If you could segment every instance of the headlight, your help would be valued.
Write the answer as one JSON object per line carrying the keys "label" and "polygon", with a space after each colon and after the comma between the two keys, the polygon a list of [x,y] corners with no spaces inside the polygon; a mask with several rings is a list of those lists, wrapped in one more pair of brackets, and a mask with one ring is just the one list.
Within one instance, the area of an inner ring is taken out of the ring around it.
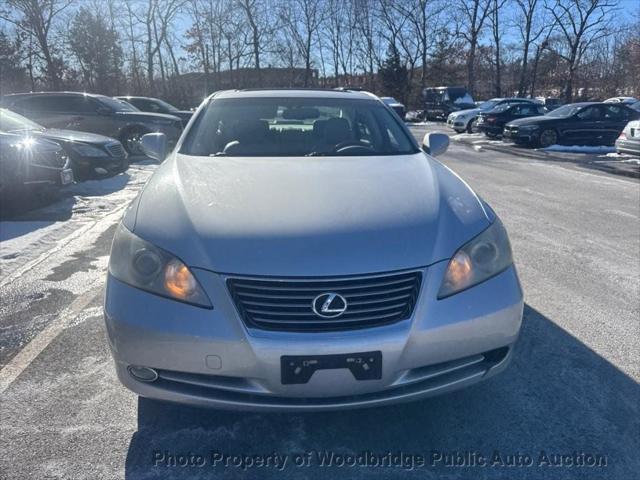
{"label": "headlight", "polygon": [[169,298],[206,308],[212,308],[211,304],[195,277],[184,263],[169,253],[135,236],[121,224],[116,231],[112,246],[109,264],[109,272],[117,279],[134,287]]}
{"label": "headlight", "polygon": [[106,157],[109,155],[105,151],[93,146],[87,145],[74,145],[73,150],[80,155],[87,157]]}
{"label": "headlight", "polygon": [[438,300],[447,297],[478,284],[504,271],[513,263],[511,248],[506,231],[500,220],[496,219],[493,224],[458,250],[450,261],[438,294]]}

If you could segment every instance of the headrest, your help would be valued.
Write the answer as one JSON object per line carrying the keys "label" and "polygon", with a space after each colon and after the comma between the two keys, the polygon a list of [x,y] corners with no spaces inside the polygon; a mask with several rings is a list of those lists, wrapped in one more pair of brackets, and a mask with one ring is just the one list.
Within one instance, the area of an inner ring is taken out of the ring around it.
{"label": "headrest", "polygon": [[347,120],[343,118],[331,118],[325,122],[323,137],[326,143],[331,144],[338,144],[352,138],[352,132],[349,124]]}

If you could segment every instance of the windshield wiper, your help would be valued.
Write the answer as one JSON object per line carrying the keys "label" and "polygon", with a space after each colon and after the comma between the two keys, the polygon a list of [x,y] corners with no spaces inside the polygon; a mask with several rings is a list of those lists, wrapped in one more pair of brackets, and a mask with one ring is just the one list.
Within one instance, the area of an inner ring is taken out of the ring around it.
{"label": "windshield wiper", "polygon": [[324,156],[326,156],[329,154],[326,152],[320,152],[315,151],[304,155],[306,156],[304,157]]}
{"label": "windshield wiper", "polygon": [[211,157],[217,157],[224,156],[228,156],[228,154],[223,151],[221,151],[208,155]]}

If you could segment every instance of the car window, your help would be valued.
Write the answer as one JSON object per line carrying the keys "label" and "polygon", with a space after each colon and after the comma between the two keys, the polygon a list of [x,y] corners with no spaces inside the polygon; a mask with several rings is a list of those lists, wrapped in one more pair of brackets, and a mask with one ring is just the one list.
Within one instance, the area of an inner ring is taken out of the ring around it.
{"label": "car window", "polygon": [[603,105],[604,114],[604,118],[608,120],[617,120],[619,121],[628,119],[629,116],[627,111],[623,106],[614,104]]}
{"label": "car window", "polygon": [[284,98],[240,98],[214,99],[198,117],[190,130],[181,150],[184,154],[206,156],[333,156],[356,155],[394,155],[414,153],[418,151],[395,115],[377,101],[322,98]]}
{"label": "car window", "polygon": [[595,105],[590,107],[586,107],[577,114],[577,117],[582,120],[593,121],[602,119],[602,112],[599,106]]}

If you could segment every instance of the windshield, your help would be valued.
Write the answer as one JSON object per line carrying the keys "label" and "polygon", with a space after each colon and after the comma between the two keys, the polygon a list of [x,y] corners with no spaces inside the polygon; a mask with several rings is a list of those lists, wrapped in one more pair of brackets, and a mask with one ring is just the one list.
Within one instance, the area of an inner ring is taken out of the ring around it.
{"label": "windshield", "polygon": [[490,110],[494,107],[496,106],[499,101],[500,100],[489,100],[484,102],[483,102],[477,107],[481,110]]}
{"label": "windshield", "polygon": [[126,102],[120,101],[120,100],[105,96],[97,96],[96,99],[116,112],[134,112],[139,110]]}
{"label": "windshield", "polygon": [[169,111],[174,111],[172,112],[178,111],[178,109],[172,105],[160,99],[153,99],[153,103],[154,102],[159,105],[161,105],[165,109]]}
{"label": "windshield", "polygon": [[546,116],[551,117],[567,117],[573,115],[579,111],[583,107],[579,105],[569,105],[565,105],[558,108],[546,114]]}
{"label": "windshield", "polygon": [[181,150],[183,154],[203,156],[299,156],[395,155],[417,153],[417,148],[400,124],[399,120],[379,102],[367,100],[283,97],[279,98],[232,98],[212,100],[189,131]]}
{"label": "windshield", "polygon": [[6,109],[0,109],[0,131],[8,132],[30,130],[44,131],[44,127],[24,117]]}

